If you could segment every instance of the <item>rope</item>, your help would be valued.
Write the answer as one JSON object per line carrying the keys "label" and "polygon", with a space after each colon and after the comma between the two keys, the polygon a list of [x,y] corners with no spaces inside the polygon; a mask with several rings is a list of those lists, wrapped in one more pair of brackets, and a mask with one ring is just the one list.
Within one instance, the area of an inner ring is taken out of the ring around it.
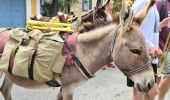
{"label": "rope", "polygon": [[160,60],[159,59],[159,63],[158,63],[160,67],[160,69],[156,75],[159,76],[160,76],[164,69],[164,65],[168,55],[168,50],[166,49],[170,49],[170,42],[168,45],[168,43],[170,40],[170,34],[169,34],[164,48],[163,51],[162,56],[161,57],[165,56],[164,57],[162,61]]}

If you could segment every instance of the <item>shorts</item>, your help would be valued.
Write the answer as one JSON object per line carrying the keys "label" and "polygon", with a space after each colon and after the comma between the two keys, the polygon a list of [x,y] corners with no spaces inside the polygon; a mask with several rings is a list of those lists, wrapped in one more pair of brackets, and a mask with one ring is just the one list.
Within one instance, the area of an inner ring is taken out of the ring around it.
{"label": "shorts", "polygon": [[170,53],[169,51],[165,62],[164,61],[164,65],[161,73],[165,78],[166,76],[170,77]]}
{"label": "shorts", "polygon": [[[129,87],[133,87],[134,86],[134,82],[130,79],[127,77],[127,86]],[[152,67],[154,71],[155,77],[155,83],[156,81],[156,77],[158,64],[152,64]]]}

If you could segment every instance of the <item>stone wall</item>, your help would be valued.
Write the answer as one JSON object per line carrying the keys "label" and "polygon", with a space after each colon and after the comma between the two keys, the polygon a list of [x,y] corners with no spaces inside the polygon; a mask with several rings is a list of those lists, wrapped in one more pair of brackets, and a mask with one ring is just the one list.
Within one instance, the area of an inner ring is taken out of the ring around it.
{"label": "stone wall", "polygon": [[[79,17],[87,13],[89,11],[83,11],[82,8],[82,4],[83,0],[79,0],[78,3],[71,5],[71,12],[72,10],[75,14],[75,15]],[[96,4],[96,1],[98,0],[92,0],[92,9],[90,10],[93,10]]]}

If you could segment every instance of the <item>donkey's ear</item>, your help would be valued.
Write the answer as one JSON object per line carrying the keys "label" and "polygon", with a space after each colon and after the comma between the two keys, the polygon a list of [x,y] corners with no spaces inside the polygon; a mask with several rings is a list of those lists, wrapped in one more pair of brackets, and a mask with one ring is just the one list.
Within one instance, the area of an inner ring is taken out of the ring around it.
{"label": "donkey's ear", "polygon": [[150,0],[150,3],[146,6],[145,7],[141,12],[139,12],[138,16],[134,17],[134,21],[138,23],[140,26],[146,16],[150,8],[154,5],[155,1],[156,0]]}
{"label": "donkey's ear", "polygon": [[130,7],[126,5],[124,0],[122,0],[122,5],[119,17],[121,26],[125,29],[128,28],[131,23],[132,23],[133,19],[133,12],[131,8]]}
{"label": "donkey's ear", "polygon": [[99,9],[102,2],[102,0],[97,0],[96,6],[96,10],[98,7]]}
{"label": "donkey's ear", "polygon": [[108,4],[109,1],[110,3],[110,0],[97,0],[96,5],[96,9],[101,8],[102,8]]}

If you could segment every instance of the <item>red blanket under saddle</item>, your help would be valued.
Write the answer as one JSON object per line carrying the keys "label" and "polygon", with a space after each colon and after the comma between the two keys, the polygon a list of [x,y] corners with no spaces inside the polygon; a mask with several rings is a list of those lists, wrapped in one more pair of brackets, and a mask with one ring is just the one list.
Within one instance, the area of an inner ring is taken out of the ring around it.
{"label": "red blanket under saddle", "polygon": [[9,37],[9,31],[4,31],[6,32],[3,32],[1,37],[0,38],[0,54],[3,53],[4,47]]}
{"label": "red blanket under saddle", "polygon": [[[71,47],[74,52],[76,51],[76,44],[75,46],[76,42],[78,33],[74,33],[76,34],[70,35],[68,33],[66,37],[67,41]],[[65,55],[66,53],[66,59],[65,64],[66,66],[73,65],[74,65],[74,62],[72,58],[71,54],[67,48],[65,44],[63,47],[62,53],[63,52]]]}

